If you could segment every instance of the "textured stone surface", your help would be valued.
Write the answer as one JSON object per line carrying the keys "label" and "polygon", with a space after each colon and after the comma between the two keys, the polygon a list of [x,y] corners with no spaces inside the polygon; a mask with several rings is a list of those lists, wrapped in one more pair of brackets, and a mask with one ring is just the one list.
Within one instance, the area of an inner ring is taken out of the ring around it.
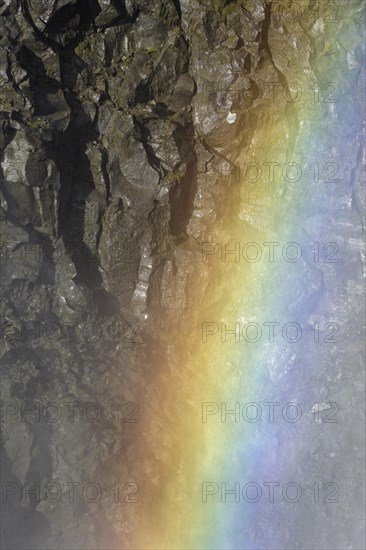
{"label": "textured stone surface", "polygon": [[[264,2],[181,0],[76,1],[8,0],[0,5],[0,98],[2,286],[1,301],[3,401],[28,402],[96,402],[107,409],[113,400],[123,403],[136,401],[138,395],[150,396],[146,374],[157,359],[144,356],[146,346],[155,340],[169,346],[169,334],[179,332],[179,326],[194,315],[198,304],[203,304],[211,283],[209,266],[201,263],[199,281],[195,275],[203,241],[208,241],[214,223],[217,238],[230,205],[224,175],[242,158],[253,158],[267,124],[287,124],[288,102],[276,103],[272,120],[267,122],[262,92],[265,81],[297,82],[299,74],[322,85],[330,79],[321,73],[328,51],[311,1],[305,2],[301,21],[289,21]],[[134,458],[134,442],[143,426],[117,422],[111,417],[102,422],[5,423],[2,435],[3,481],[59,480],[63,483],[96,480],[105,488],[120,480],[130,480],[137,470],[152,478],[155,471],[153,455],[139,465]],[[114,504],[111,497],[90,505],[77,498],[54,509],[52,503],[18,503],[4,508],[3,545],[4,550],[129,548],[133,529],[138,528],[138,509]],[[350,14],[348,41],[337,46],[347,50],[350,67],[358,62],[354,42],[361,3],[355,2]],[[243,223],[239,215],[244,208],[248,223],[260,228],[264,222],[257,206],[251,213],[246,195],[238,196],[238,213],[232,225]],[[353,166],[360,149],[355,135],[344,158]],[[299,137],[299,120],[288,126],[289,142]],[[54,323],[55,337],[31,332]],[[360,233],[349,226],[346,234],[359,246]],[[354,199],[362,211],[363,193],[356,187]],[[217,286],[217,301],[225,300],[225,286]],[[174,433],[174,420],[167,415],[165,429]],[[349,197],[346,190],[338,199],[340,211]],[[162,437],[157,427],[157,446],[174,439]],[[169,457],[179,450],[170,443],[165,450]],[[315,548],[305,537],[304,548]],[[362,538],[355,532],[355,549]],[[341,296],[337,305],[342,323]],[[292,532],[289,549],[295,545]],[[355,212],[355,226],[360,224]]]}

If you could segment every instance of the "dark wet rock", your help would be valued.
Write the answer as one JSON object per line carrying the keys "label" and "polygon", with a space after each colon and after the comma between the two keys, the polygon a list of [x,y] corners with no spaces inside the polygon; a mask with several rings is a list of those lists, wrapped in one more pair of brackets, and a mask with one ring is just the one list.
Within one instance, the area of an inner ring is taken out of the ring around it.
{"label": "dark wet rock", "polygon": [[162,47],[168,36],[168,29],[160,19],[142,13],[137,19],[131,31],[132,43],[133,51],[137,52],[144,51],[153,52],[158,50]]}
{"label": "dark wet rock", "polygon": [[179,76],[173,88],[172,95],[167,104],[169,109],[173,111],[178,112],[184,108],[190,105],[195,92],[195,85],[193,80],[189,73],[186,73]]}
{"label": "dark wet rock", "polygon": [[[263,96],[264,84],[280,80],[280,93],[302,73],[323,85],[331,78],[341,78],[346,91],[357,84],[362,53],[354,41],[358,34],[359,7],[352,8],[350,18],[334,28],[348,28],[337,46],[327,44],[321,31],[324,22],[313,11],[314,3],[309,1],[299,23],[274,10],[271,17],[268,2],[213,1],[185,0],[31,0],[8,0],[0,5],[0,109],[1,255],[1,305],[3,400],[20,403],[90,401],[104,406],[115,398],[122,405],[143,396],[150,416],[148,393],[168,391],[163,380],[155,384],[151,372],[159,369],[159,346],[165,345],[172,354],[173,336],[194,322],[199,307],[206,308],[207,295],[214,284],[217,301],[225,301],[226,284],[213,280],[209,265],[201,263],[201,242],[229,237],[225,232],[235,163],[264,154],[256,149],[267,129],[286,125],[289,103],[276,101],[269,121]],[[142,482],[151,477],[157,460],[148,454],[143,464],[136,464],[136,441],[141,426],[104,418],[104,423],[79,421],[73,424],[63,419],[59,422],[34,424],[13,420],[4,426],[4,480],[19,483],[31,480],[70,482],[96,481],[107,486],[142,472]],[[79,498],[54,505],[42,499],[37,505],[14,500],[5,510],[4,549],[128,548],[133,545],[131,531],[139,526],[135,510],[106,498],[94,506]],[[263,228],[262,205],[249,200],[252,189],[248,185],[235,195],[236,213],[229,222],[236,228],[244,221],[250,228]],[[354,224],[348,229],[353,248],[359,247],[358,217],[364,202],[361,186],[355,185],[352,197],[346,185],[337,198],[340,218],[351,203],[355,205]],[[349,173],[361,157],[359,133],[348,140],[344,160]],[[323,74],[336,47],[345,52],[343,68],[333,67],[332,77]],[[168,455],[180,452],[180,441],[173,450],[169,438],[157,433],[156,444]],[[333,275],[304,270],[317,292],[322,277],[329,283]],[[290,142],[301,138],[296,119],[287,129]],[[189,387],[184,370],[179,367],[177,386]],[[147,344],[153,341],[158,350],[155,355],[144,355]],[[174,434],[173,421],[167,417],[165,428]],[[362,106],[362,98],[351,95],[349,100]],[[337,114],[347,124],[347,112]],[[350,284],[355,296],[360,289]],[[306,108],[300,116],[306,122]]]}

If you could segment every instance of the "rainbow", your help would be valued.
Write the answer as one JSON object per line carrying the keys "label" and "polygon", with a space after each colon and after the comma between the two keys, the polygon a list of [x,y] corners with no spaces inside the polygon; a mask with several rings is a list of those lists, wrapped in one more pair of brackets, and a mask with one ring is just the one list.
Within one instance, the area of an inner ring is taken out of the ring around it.
{"label": "rainbow", "polygon": [[[144,480],[136,512],[138,517],[133,537],[135,549],[245,549],[294,547],[293,537],[302,514],[306,516],[319,482],[322,491],[324,483],[337,483],[332,471],[322,477],[309,478],[305,463],[310,460],[304,441],[320,438],[319,430],[334,429],[334,423],[320,425],[315,420],[317,403],[325,403],[325,413],[336,418],[332,395],[325,393],[325,379],[340,368],[334,359],[342,352],[342,330],[351,312],[339,310],[346,285],[347,260],[352,253],[343,234],[346,223],[358,223],[355,219],[355,186],[357,185],[358,143],[362,134],[362,67],[365,60],[361,16],[358,24],[347,19],[352,2],[339,4],[339,17],[345,24],[326,23],[319,38],[313,37],[313,58],[306,69],[306,77],[297,80],[297,88],[288,76],[287,100],[259,98],[251,109],[260,122],[236,163],[238,171],[223,177],[219,185],[226,185],[230,194],[230,210],[217,221],[202,248],[193,254],[192,281],[205,277],[208,290],[203,305],[194,303],[194,287],[187,313],[180,323],[179,333],[166,334],[159,350],[150,350],[151,373],[141,398],[150,403],[141,424],[136,462]],[[304,59],[292,57],[291,74],[304,75]],[[336,520],[338,512],[329,505],[329,516]],[[301,498],[298,498],[297,485],[301,487]]]}

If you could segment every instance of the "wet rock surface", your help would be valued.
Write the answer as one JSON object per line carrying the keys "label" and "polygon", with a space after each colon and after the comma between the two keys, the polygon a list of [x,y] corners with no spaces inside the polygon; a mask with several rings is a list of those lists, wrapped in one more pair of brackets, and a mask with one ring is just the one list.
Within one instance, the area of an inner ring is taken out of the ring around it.
{"label": "wet rock surface", "polygon": [[[302,75],[323,87],[332,77],[323,74],[322,63],[330,53],[320,29],[325,22],[310,0],[302,3],[301,17],[290,20],[266,2],[178,0],[69,0],[6,0],[0,7],[0,39],[1,250],[2,402],[11,402],[16,409],[8,409],[2,432],[3,482],[16,484],[57,483],[65,490],[61,501],[16,498],[4,507],[2,548],[10,550],[129,548],[140,510],[114,497],[114,485],[117,481],[124,496],[134,490],[124,485],[153,478],[156,472],[153,451],[140,464],[135,457],[135,443],[144,429],[141,423],[120,421],[133,411],[124,404],[146,402],[149,416],[149,396],[165,386],[150,385],[151,371],[159,360],[171,354],[169,336],[194,317],[198,303],[210,310],[206,298],[212,285],[217,283],[216,302],[225,301],[225,286],[212,280],[210,267],[201,260],[202,242],[223,238],[223,222],[232,210],[232,169],[241,158],[260,158],[255,146],[268,126],[287,124],[288,140],[295,142],[302,130],[301,112],[282,100],[273,105],[271,121],[266,119],[265,84],[277,80],[282,94]],[[334,24],[335,33],[345,24],[350,30],[342,34],[350,68],[345,73],[334,67],[346,91],[358,86],[356,39],[361,2],[353,2],[345,20]],[[271,221],[261,219],[261,206],[249,200],[251,189],[239,192],[230,225],[238,233],[244,221],[257,229]],[[354,228],[346,218],[348,241],[359,247],[363,195],[353,180],[338,199],[340,212],[348,200],[354,201]],[[345,161],[353,167],[360,157],[361,128],[357,128],[346,145]],[[96,481],[106,494],[96,503],[80,496],[82,485]],[[179,452],[179,444],[157,430],[157,443],[169,455]],[[44,408],[50,402],[63,409],[62,418],[53,422],[43,416]],[[94,422],[95,406],[85,413],[85,403],[97,403],[104,417]],[[26,422],[18,422],[23,406],[35,413]],[[174,419],[166,415],[165,430],[174,434]],[[338,294],[339,323],[347,317]],[[362,512],[349,506],[344,521]],[[72,416],[64,403],[78,403]],[[289,549],[295,547],[295,533],[289,534]],[[355,547],[360,543],[361,533],[354,533]],[[330,541],[320,540],[318,548],[326,548]],[[316,548],[308,537],[303,547]],[[72,499],[70,486],[79,484]],[[334,235],[341,230],[333,220]],[[157,348],[155,357],[145,351]],[[348,424],[358,421],[354,413]]]}

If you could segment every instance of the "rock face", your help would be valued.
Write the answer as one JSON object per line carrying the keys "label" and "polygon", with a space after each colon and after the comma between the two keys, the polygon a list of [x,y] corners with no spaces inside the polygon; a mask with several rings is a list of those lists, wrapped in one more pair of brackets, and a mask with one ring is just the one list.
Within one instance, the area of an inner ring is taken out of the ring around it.
{"label": "rock face", "polygon": [[[292,103],[280,101],[272,107],[272,121],[267,121],[264,93],[275,80],[289,94],[300,73],[322,86],[328,82],[321,69],[329,50],[321,30],[324,21],[311,0],[304,2],[298,21],[264,0],[251,1],[155,0],[5,0],[0,7],[0,102],[1,252],[2,400],[5,405],[2,436],[2,483],[9,496],[3,510],[3,550],[131,548],[133,531],[138,529],[138,507],[125,506],[134,495],[134,471],[146,468],[144,476],[154,475],[144,463],[135,464],[135,440],[143,437],[143,426],[134,420],[139,400],[149,395],[148,381],[154,361],[147,350],[162,347],[204,300],[211,283],[209,267],[201,263],[199,281],[195,270],[202,246],[232,207],[232,193],[227,192],[233,167],[243,153],[250,159],[267,123],[288,124],[288,141],[297,139],[300,122]],[[349,35],[341,47],[347,49],[349,62],[357,65],[360,53],[352,41],[362,4],[355,1],[347,12]],[[246,210],[250,225],[261,227],[260,209]],[[231,224],[242,223],[241,206],[248,198],[237,195],[237,213]],[[357,138],[349,146],[350,158],[359,158]],[[356,187],[353,199],[362,209],[362,195]],[[26,491],[48,491],[48,498],[29,495]],[[224,287],[217,286],[217,301],[223,300]],[[104,498],[93,501],[101,486]],[[116,481],[121,494],[115,499]]]}

